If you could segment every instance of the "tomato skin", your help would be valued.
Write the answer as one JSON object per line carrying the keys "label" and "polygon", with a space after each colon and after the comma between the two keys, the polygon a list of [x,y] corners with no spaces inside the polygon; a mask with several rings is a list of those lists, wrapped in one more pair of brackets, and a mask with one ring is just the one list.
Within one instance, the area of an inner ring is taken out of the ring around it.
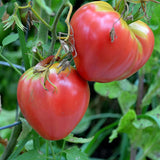
{"label": "tomato skin", "polygon": [[59,74],[57,74],[57,63],[52,66],[50,70],[49,79],[57,88],[57,90],[47,79],[45,87],[48,89],[46,91],[42,85],[44,80],[44,76],[33,74],[33,68],[30,69],[23,74],[20,79],[18,84],[17,93],[17,97],[20,108],[22,113],[32,127],[44,138],[50,140],[58,140],[63,138],[67,136],[76,126],[84,115],[89,103],[90,93],[88,83],[79,76],[75,69],[71,68],[71,72],[67,69]]}
{"label": "tomato skin", "polygon": [[[154,38],[153,34],[151,30],[145,23],[141,21],[137,21],[129,25],[121,18],[119,13],[115,11],[108,3],[100,1],[96,1],[94,2],[88,3],[79,8],[74,14],[71,20],[71,25],[73,29],[74,33],[74,41],[75,47],[77,54],[74,59],[77,70],[81,76],[85,79],[89,81],[105,82],[109,82],[126,78],[130,76],[143,66],[149,58],[153,50],[154,44]],[[115,33],[110,31],[114,29]],[[71,37],[72,44],[73,42]]]}

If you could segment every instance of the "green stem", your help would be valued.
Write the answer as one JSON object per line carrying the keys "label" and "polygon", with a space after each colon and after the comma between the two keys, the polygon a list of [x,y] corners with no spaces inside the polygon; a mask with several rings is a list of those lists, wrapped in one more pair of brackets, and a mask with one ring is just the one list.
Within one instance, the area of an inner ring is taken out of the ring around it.
{"label": "green stem", "polygon": [[131,144],[131,145],[130,149],[131,147],[130,160],[135,160],[136,156],[137,150],[134,146],[134,145]]}
{"label": "green stem", "polygon": [[24,147],[26,143],[30,140],[31,136],[31,132],[29,132],[23,140],[19,142],[19,144],[15,151],[13,152],[7,160],[13,160],[14,159],[20,154]]}
{"label": "green stem", "polygon": [[136,112],[137,114],[141,114],[142,110],[141,107],[143,96],[144,81],[144,73],[143,68],[139,70],[138,81],[139,79],[138,90],[138,94],[136,106]]}
{"label": "green stem", "polygon": [[[48,39],[48,30],[51,30],[51,26],[49,25],[48,24],[50,20],[50,17],[43,8],[41,8],[41,12],[40,15],[41,13],[40,17],[37,12],[33,10],[35,9],[31,8],[32,11],[42,23],[41,22],[39,26],[38,37],[38,42],[39,44],[39,40],[42,44],[42,45],[47,43]],[[39,53],[37,53],[33,55],[37,58],[35,59],[34,59],[32,60],[32,64],[33,66],[37,64],[37,60],[36,59],[38,59],[39,62],[41,58],[40,57],[46,57],[47,55],[44,51],[43,47],[42,49],[42,52],[40,56],[37,54]],[[51,6],[51,0],[45,0],[45,2],[47,6]],[[44,20],[45,18],[45,22]]]}
{"label": "green stem", "polygon": [[[24,62],[24,65],[26,70],[30,68],[30,64],[29,59],[27,52],[27,48],[26,45],[24,32],[18,27],[17,28],[19,36],[20,44],[22,53],[22,57]],[[18,11],[18,13],[19,18],[20,16]]]}
{"label": "green stem", "polygon": [[51,151],[53,159],[57,160],[56,159],[55,155],[51,141],[49,141],[49,144]]}
{"label": "green stem", "polygon": [[118,125],[119,121],[117,121],[103,128],[97,132],[94,136],[93,140],[85,145],[82,146],[81,149],[83,152],[87,153],[88,156],[91,156],[96,149],[107,135],[109,135],[111,131],[110,129]]}
{"label": "green stem", "polygon": [[[48,39],[48,29],[50,29],[50,26],[45,25],[47,24],[41,23],[40,24],[38,35],[38,40],[42,41],[43,44],[46,44]],[[41,18],[41,20],[45,19],[45,22],[49,23],[50,19],[50,17],[42,7],[41,10],[41,14],[39,18]],[[45,0],[47,6],[50,6],[51,4],[51,0]]]}
{"label": "green stem", "polygon": [[[19,9],[25,9],[30,8],[34,14],[43,24],[47,26],[50,31],[51,29],[51,28],[49,24],[42,18],[41,18],[37,12],[33,9],[30,2],[29,1],[28,5],[24,6],[20,6],[15,2],[16,9],[15,14],[18,10]],[[49,0],[45,3],[47,4],[49,4],[51,0]],[[45,16],[44,18],[46,18]],[[47,3],[47,2],[48,2],[49,3]]]}
{"label": "green stem", "polygon": [[3,47],[0,52],[0,56],[4,61],[8,62],[11,67],[21,76],[23,74],[15,67],[14,66],[6,57],[2,55],[2,53]]}
{"label": "green stem", "polygon": [[[51,30],[51,26],[42,18],[41,18],[37,12],[32,8],[31,9],[32,11],[37,18],[50,30]],[[44,18],[46,18],[45,16]],[[47,16],[48,16],[48,15],[47,14]]]}
{"label": "green stem", "polygon": [[[139,156],[136,157],[136,160],[145,160],[146,156],[150,153],[151,150],[152,152],[154,145],[155,147],[155,143],[158,141],[156,140],[160,137],[154,136],[154,137],[150,143],[149,142],[147,146],[149,147],[147,148],[146,148],[142,151],[144,152],[141,152]],[[158,136],[159,136],[159,135],[158,134]]]}
{"label": "green stem", "polygon": [[[136,111],[137,115],[140,115],[142,112],[141,106],[143,97],[143,93],[144,83],[144,73],[143,68],[139,70],[138,81],[139,79],[138,90],[138,94],[136,106]],[[135,145],[131,144],[131,149],[130,160],[135,160],[137,151],[137,148],[133,146]]]}
{"label": "green stem", "polygon": [[[2,157],[1,156],[0,160],[7,160],[9,156],[10,156],[14,149],[17,143],[17,140],[21,132],[22,128],[22,124],[17,125],[19,126],[14,127],[9,141],[7,146],[4,151]],[[21,117],[21,112],[20,115]]]}
{"label": "green stem", "polygon": [[58,22],[63,11],[68,5],[69,7],[70,2],[69,4],[68,0],[64,0],[58,11],[56,15],[53,23],[51,29],[52,34],[52,38],[51,45],[49,50],[48,57],[50,54],[51,56],[54,50],[54,46],[57,39],[57,35],[56,31]]}
{"label": "green stem", "polygon": [[49,142],[50,141],[46,140],[46,160],[48,160],[49,147]]}
{"label": "green stem", "polygon": [[63,140],[63,144],[61,150],[60,156],[60,160],[62,159],[62,155],[65,147],[66,142],[67,141]]}

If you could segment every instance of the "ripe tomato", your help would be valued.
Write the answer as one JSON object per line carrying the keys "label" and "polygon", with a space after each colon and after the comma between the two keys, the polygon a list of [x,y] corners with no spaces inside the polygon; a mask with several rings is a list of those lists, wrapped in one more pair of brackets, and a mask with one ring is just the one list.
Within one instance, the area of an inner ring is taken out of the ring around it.
{"label": "ripe tomato", "polygon": [[77,10],[73,16],[71,20],[71,25],[73,29],[74,35],[74,43],[71,37],[71,41],[75,47],[77,53],[74,52],[73,55],[76,54],[74,59],[77,70],[81,76],[85,79],[89,81],[108,82],[116,80],[120,80],[129,77],[144,65],[151,55],[154,45],[154,36],[150,28],[143,22],[139,20],[128,25],[121,17],[120,19],[120,14],[113,9],[110,4],[102,1],[96,1],[84,5]]}
{"label": "ripe tomato", "polygon": [[81,78],[74,68],[70,68],[72,70],[66,69],[58,74],[59,70],[57,67],[60,64],[56,63],[49,68],[49,75],[48,77],[50,81],[46,81],[45,88],[43,85],[45,78],[45,72],[34,73],[34,67],[26,71],[21,77],[18,84],[17,93],[17,97],[18,101],[21,111],[26,119],[33,128],[44,138],[50,140],[58,140],[63,138],[67,136],[75,127],[79,122],[83,116],[88,106],[90,95],[89,87],[87,82]]}

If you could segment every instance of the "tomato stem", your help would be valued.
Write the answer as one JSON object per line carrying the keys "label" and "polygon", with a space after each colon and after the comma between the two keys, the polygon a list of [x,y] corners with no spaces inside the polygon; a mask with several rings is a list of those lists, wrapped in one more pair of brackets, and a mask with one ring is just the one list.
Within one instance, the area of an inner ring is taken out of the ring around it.
{"label": "tomato stem", "polygon": [[[142,112],[141,104],[142,104],[143,95],[144,81],[144,72],[143,68],[141,68],[138,73],[139,73],[138,78],[139,82],[138,87],[138,94],[136,106],[136,111],[137,115],[140,115]],[[136,158],[136,153],[137,149],[135,148],[133,144],[131,144],[131,150],[130,159],[133,160]]]}
{"label": "tomato stem", "polygon": [[61,45],[58,50],[55,56],[56,59],[58,56],[59,56],[62,49],[62,45]]}
{"label": "tomato stem", "polygon": [[[47,27],[48,27],[49,30],[51,30],[51,26],[40,16],[39,15],[32,7],[31,2],[30,2],[25,6],[19,6],[18,3],[15,2],[15,8],[16,6],[15,10],[15,14],[14,12],[15,15],[17,11],[17,9],[25,9],[30,8],[31,10],[38,19]],[[47,2],[49,3],[48,0]],[[46,17],[45,16],[45,18],[46,18]]]}
{"label": "tomato stem", "polygon": [[62,159],[62,155],[65,147],[66,141],[64,139],[63,142],[60,155],[60,160]]}
{"label": "tomato stem", "polygon": [[44,25],[48,27],[49,30],[51,30],[51,26],[43,19],[42,19],[36,11],[32,8],[31,9],[34,14]]}
{"label": "tomato stem", "polygon": [[51,151],[53,159],[57,159],[56,158],[53,148],[52,143],[53,142],[49,141],[49,144]]}
{"label": "tomato stem", "polygon": [[[18,27],[17,28],[19,36],[20,43],[21,47],[22,55],[24,61],[24,65],[26,70],[30,68],[30,63],[29,58],[27,54],[27,50],[25,38],[24,32]],[[17,12],[19,19],[20,17],[19,11],[18,10]]]}
{"label": "tomato stem", "polygon": [[58,38],[57,35],[56,31],[58,22],[63,11],[66,7],[69,7],[69,11],[66,19],[65,22],[67,25],[68,29],[68,33],[66,38],[64,39],[68,39],[70,34],[70,22],[69,24],[71,14],[72,12],[72,7],[73,9],[71,2],[70,4],[69,0],[64,0],[56,15],[53,23],[51,28],[52,34],[52,38],[51,45],[49,51],[48,56],[52,54],[53,52],[55,43]]}
{"label": "tomato stem", "polygon": [[72,4],[68,2],[67,5],[69,7],[69,11],[66,19],[65,22],[67,24],[68,30],[68,34],[66,38],[65,39],[66,42],[69,38],[70,34],[70,28],[71,30],[70,23],[70,19],[73,8]]}
{"label": "tomato stem", "polygon": [[48,160],[49,150],[49,142],[50,141],[46,140],[46,160]]}
{"label": "tomato stem", "polygon": [[[48,24],[50,20],[50,17],[42,7],[41,9],[41,13],[40,17],[42,20],[45,19],[45,23],[47,24],[41,23],[40,24],[38,34],[38,40],[42,41],[43,44],[46,44],[48,40],[48,30],[52,28],[48,25]],[[45,0],[47,6],[51,6],[51,0]],[[43,53],[41,54],[44,56],[47,56],[43,54],[45,53]]]}
{"label": "tomato stem", "polygon": [[[145,17],[145,18],[149,19],[149,17],[148,17],[146,12],[147,10],[146,6],[146,2],[149,2],[160,3],[160,2],[159,2],[155,0],[147,0],[145,1],[141,0],[135,1],[137,0],[118,0],[115,2],[115,6],[114,9],[121,14],[121,18],[123,18],[127,23],[128,24],[132,23]],[[140,4],[141,4],[140,8],[138,8],[137,12],[133,14],[133,6],[129,5],[131,4],[135,4],[133,5]],[[143,12],[141,12],[142,10]],[[143,15],[141,14],[143,13]],[[130,6],[132,7],[129,7]]]}
{"label": "tomato stem", "polygon": [[136,106],[136,112],[138,115],[141,114],[142,110],[141,106],[143,97],[144,83],[144,70],[145,69],[141,68],[138,73],[139,73],[138,78],[139,82],[138,87],[138,94]]}
{"label": "tomato stem", "polygon": [[[8,158],[11,154],[15,146],[16,146],[17,140],[21,132],[22,128],[22,124],[20,124],[14,127],[9,141],[8,144],[5,149],[0,159],[0,160],[4,160],[8,159]],[[19,117],[20,117],[23,115],[20,113]]]}

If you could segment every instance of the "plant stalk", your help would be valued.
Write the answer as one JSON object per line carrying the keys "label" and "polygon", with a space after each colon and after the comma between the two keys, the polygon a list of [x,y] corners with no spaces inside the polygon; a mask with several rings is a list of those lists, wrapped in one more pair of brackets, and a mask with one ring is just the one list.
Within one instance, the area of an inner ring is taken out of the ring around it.
{"label": "plant stalk", "polygon": [[136,112],[138,115],[141,114],[142,111],[141,106],[143,97],[144,83],[144,77],[143,68],[139,70],[139,74],[138,78],[139,82],[138,87],[138,94],[136,106]]}
{"label": "plant stalk", "polygon": [[[42,7],[40,11],[40,17],[38,14],[32,7],[31,9],[32,11],[41,22],[39,26],[38,37],[37,36],[38,42],[39,44],[39,40],[42,44],[47,44],[48,40],[48,31],[51,30],[51,26],[49,25],[50,17]],[[44,50],[42,51],[42,55],[38,56],[40,55],[36,54],[33,56],[37,58],[32,60],[32,64],[33,66],[37,64],[37,61],[36,59],[40,60],[40,56],[45,57],[47,56],[47,53],[44,52]],[[51,5],[51,0],[45,0],[46,5],[50,7]]]}
{"label": "plant stalk", "polygon": [[[40,23],[38,35],[38,40],[39,40],[44,44],[46,44],[48,39],[48,29],[49,29],[45,24],[41,23]],[[50,17],[42,7],[41,9],[41,14],[40,15],[41,19],[45,19],[45,22],[49,23],[50,19]],[[47,6],[51,6],[51,0],[45,0]]]}
{"label": "plant stalk", "polygon": [[[22,53],[22,57],[24,62],[24,66],[26,70],[30,68],[30,63],[29,58],[27,53],[28,51],[27,50],[25,38],[24,32],[18,27],[17,28],[19,36],[20,44]],[[19,20],[20,19],[20,15],[18,11]]]}
{"label": "plant stalk", "polygon": [[[136,106],[136,111],[137,115],[140,115],[142,112],[141,106],[143,97],[144,81],[144,75],[143,68],[139,70],[138,81],[139,79],[138,90],[138,94]],[[131,149],[130,160],[135,160],[136,156],[136,152],[137,152],[136,148],[131,144]]]}
{"label": "plant stalk", "polygon": [[131,144],[131,149],[130,160],[135,160],[136,156],[136,152],[137,152],[135,147],[132,145]]}
{"label": "plant stalk", "polygon": [[49,141],[49,144],[51,151],[53,159],[57,159],[56,158],[53,148],[52,143],[53,142]]}
{"label": "plant stalk", "polygon": [[53,23],[51,29],[52,34],[52,38],[51,45],[49,51],[48,56],[52,55],[54,50],[54,46],[56,42],[57,38],[57,34],[56,31],[58,22],[63,11],[67,6],[70,6],[70,2],[69,4],[68,0],[64,0],[58,11],[56,15]]}
{"label": "plant stalk", "polygon": [[8,144],[5,149],[1,158],[0,159],[1,160],[7,160],[8,158],[11,154],[17,143],[17,140],[20,134],[22,129],[22,125],[20,123],[19,125],[14,127],[9,141]]}

